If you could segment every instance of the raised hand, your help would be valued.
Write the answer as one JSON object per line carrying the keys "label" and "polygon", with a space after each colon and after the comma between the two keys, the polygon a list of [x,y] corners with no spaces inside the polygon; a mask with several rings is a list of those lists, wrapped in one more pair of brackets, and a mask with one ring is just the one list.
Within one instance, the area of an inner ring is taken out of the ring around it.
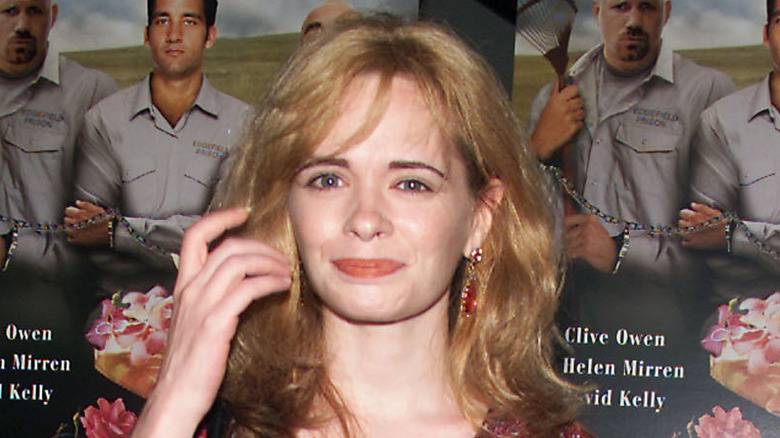
{"label": "raised hand", "polygon": [[174,310],[163,362],[157,383],[134,430],[133,437],[191,438],[198,424],[213,403],[225,372],[230,343],[235,333],[240,315],[252,301],[275,293],[289,290],[291,283],[291,270],[288,257],[279,251],[259,241],[242,238],[229,238],[209,252],[209,245],[226,231],[243,223],[249,215],[243,208],[210,213],[187,230],[182,243],[181,259],[174,294]]}

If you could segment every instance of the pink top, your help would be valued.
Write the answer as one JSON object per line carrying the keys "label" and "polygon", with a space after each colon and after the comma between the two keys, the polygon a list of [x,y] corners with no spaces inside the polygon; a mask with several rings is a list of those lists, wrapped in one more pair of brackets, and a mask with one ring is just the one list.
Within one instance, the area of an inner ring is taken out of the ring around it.
{"label": "pink top", "polygon": [[[486,420],[481,429],[473,438],[533,438],[533,434],[524,424],[521,420]],[[561,438],[596,438],[584,430],[581,425],[574,423],[568,423],[562,427],[559,436]],[[207,438],[206,428],[202,427],[194,438]],[[211,433],[208,438],[211,438]]]}
{"label": "pink top", "polygon": [[[488,420],[483,427],[474,438],[532,438],[533,434],[528,429],[521,420]],[[579,424],[573,423],[569,423],[562,428],[559,436],[562,438],[595,438],[583,429]]]}

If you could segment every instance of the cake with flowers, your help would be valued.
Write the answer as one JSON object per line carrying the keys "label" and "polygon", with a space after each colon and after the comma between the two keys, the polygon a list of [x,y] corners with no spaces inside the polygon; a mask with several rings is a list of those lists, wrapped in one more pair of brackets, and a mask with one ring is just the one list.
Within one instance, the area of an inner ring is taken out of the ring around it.
{"label": "cake with flowers", "polygon": [[761,406],[770,413],[780,416],[780,290],[763,300],[756,298],[733,299],[729,304],[720,306],[718,310],[718,322],[709,328],[702,344],[705,349],[710,352],[710,374],[715,380],[739,395]]}
{"label": "cake with flowers", "polygon": [[148,396],[155,384],[161,363],[172,312],[173,299],[163,287],[156,286],[146,292],[133,292],[117,293],[102,302],[101,314],[94,322],[86,335],[87,340],[94,346],[95,368],[107,378],[141,397]]}

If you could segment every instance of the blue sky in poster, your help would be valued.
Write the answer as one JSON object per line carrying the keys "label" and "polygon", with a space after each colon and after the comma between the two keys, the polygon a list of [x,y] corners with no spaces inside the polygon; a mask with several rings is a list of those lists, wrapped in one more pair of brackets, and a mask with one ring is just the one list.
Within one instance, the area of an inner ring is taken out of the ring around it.
{"label": "blue sky in poster", "polygon": [[[765,20],[765,0],[674,0],[671,18],[665,30],[665,39],[676,48],[689,48],[761,44],[761,27]],[[142,41],[142,29],[145,22],[145,1],[138,0],[60,0],[60,16],[52,36],[55,47],[64,50],[88,49],[139,45]],[[221,0],[218,25],[222,37],[234,37],[296,31],[309,10],[319,4],[322,0]],[[575,0],[580,12],[576,18],[572,44],[572,49],[584,49],[599,41],[599,33],[591,13],[591,0]],[[408,16],[415,16],[418,0],[352,0],[352,4],[362,11],[391,11]],[[521,42],[517,45],[519,52],[529,52],[530,46]]]}
{"label": "blue sky in poster", "polygon": [[[131,46],[143,44],[143,27],[146,22],[146,2],[141,0],[59,0],[60,15],[53,32],[51,40],[59,50],[71,50]],[[320,4],[323,0],[221,0],[219,6],[217,26],[221,37],[234,37],[298,31],[303,20],[310,10]],[[416,16],[418,0],[346,0],[361,11],[388,11],[407,16]]]}

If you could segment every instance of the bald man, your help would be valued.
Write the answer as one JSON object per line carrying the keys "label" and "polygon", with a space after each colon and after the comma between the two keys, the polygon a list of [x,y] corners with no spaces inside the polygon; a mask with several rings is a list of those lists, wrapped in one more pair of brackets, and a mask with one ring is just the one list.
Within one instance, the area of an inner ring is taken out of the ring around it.
{"label": "bald man", "polygon": [[315,8],[308,14],[303,23],[301,30],[302,42],[309,41],[324,31],[330,30],[335,24],[360,18],[360,14],[350,5],[342,0],[325,0],[322,4]]}
{"label": "bald man", "polygon": [[0,159],[0,268],[4,271],[32,271],[36,277],[58,283],[62,276],[77,275],[72,265],[78,257],[63,235],[43,232],[35,228],[23,227],[20,223],[51,224],[61,223],[61,212],[71,199],[75,143],[81,131],[84,115],[91,106],[117,89],[115,82],[105,74],[86,68],[49,50],[48,41],[49,33],[57,18],[58,5],[50,0],[0,0],[0,119],[0,132],[2,136],[2,151]]}

